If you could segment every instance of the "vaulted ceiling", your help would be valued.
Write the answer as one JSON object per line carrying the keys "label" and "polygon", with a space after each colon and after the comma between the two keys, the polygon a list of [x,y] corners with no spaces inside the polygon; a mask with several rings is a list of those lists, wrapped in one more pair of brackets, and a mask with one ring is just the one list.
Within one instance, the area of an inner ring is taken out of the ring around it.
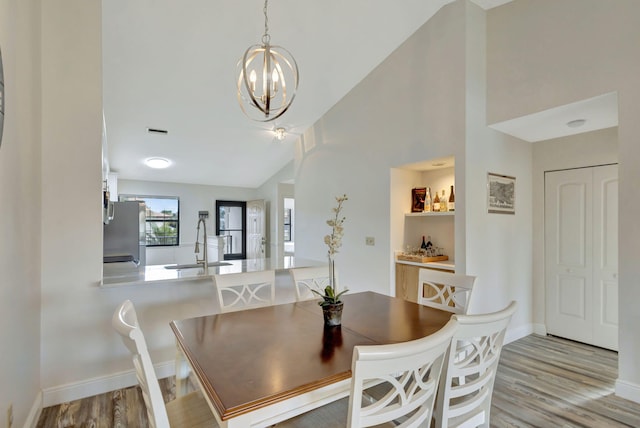
{"label": "vaulted ceiling", "polygon": [[[273,0],[268,4],[269,28],[272,43],[287,48],[297,60],[300,72],[300,86],[291,109],[275,122],[254,122],[243,115],[236,98],[237,62],[249,46],[260,42],[264,29],[263,0],[223,1],[187,0],[180,2],[169,0],[110,0],[103,3],[103,99],[110,168],[123,179],[131,179],[248,187],[257,187],[293,159],[293,145],[296,139],[443,6],[454,0],[327,0],[321,1]],[[144,165],[144,160],[155,156],[167,158],[173,163],[165,170],[152,170]],[[276,126],[287,128],[288,134],[284,141],[276,141],[271,131]],[[481,6],[488,9],[510,0],[475,0]],[[148,128],[167,130],[167,134],[149,133]]]}

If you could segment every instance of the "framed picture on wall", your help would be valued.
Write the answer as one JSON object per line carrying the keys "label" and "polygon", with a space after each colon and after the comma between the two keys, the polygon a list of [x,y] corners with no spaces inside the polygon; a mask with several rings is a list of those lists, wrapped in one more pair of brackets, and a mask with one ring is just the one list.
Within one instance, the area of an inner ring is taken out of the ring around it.
{"label": "framed picture on wall", "polygon": [[424,210],[424,206],[426,194],[426,188],[412,188],[412,203],[411,212],[421,212]]}
{"label": "framed picture on wall", "polygon": [[507,214],[515,214],[515,184],[516,178],[509,176],[492,173],[487,173],[487,199],[488,213]]}

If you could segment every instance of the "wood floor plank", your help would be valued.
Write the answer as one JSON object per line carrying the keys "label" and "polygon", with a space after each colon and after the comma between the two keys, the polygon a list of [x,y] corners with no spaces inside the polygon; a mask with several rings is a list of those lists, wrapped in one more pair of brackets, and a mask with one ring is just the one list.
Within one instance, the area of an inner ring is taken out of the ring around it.
{"label": "wood floor plank", "polygon": [[[498,428],[529,428],[586,427],[591,428],[640,427],[640,404],[625,400],[614,395],[618,361],[617,353],[555,337],[531,335],[507,345],[503,348],[495,384],[491,410],[490,426]],[[36,428],[88,428],[131,427],[139,428],[148,426],[141,390],[136,386],[43,409]],[[166,403],[175,397],[175,384],[173,378],[160,379],[160,386]]]}
{"label": "wood floor plank", "polygon": [[[497,408],[522,422],[531,422],[538,426],[619,427],[640,427],[640,405],[619,398],[613,395],[617,370],[617,353],[562,339],[532,335],[507,345],[503,350],[495,386],[492,408]],[[498,422],[492,418],[492,426]]]}

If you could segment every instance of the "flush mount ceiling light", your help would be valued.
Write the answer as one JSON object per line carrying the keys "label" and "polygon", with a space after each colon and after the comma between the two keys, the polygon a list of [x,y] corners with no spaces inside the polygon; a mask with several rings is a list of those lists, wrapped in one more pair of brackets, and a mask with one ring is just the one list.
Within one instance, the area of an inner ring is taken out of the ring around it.
{"label": "flush mount ceiling light", "polygon": [[285,139],[286,135],[286,129],[282,127],[276,127],[278,128],[274,128],[273,131],[274,135],[277,140],[282,141]]}
{"label": "flush mount ceiling light", "polygon": [[163,169],[168,167],[171,163],[168,159],[156,157],[152,158],[145,159],[145,163],[148,167],[156,169]]}
{"label": "flush mount ceiling light", "polygon": [[238,65],[239,73],[237,84],[237,95],[238,101],[243,111],[250,119],[265,122],[274,120],[284,114],[290,106],[295,96],[299,77],[297,64],[291,53],[282,47],[270,44],[270,37],[268,33],[267,0],[265,0],[263,11],[265,19],[265,29],[262,39],[262,44],[250,46],[245,52]]}
{"label": "flush mount ceiling light", "polygon": [[586,120],[584,119],[578,119],[574,120],[568,121],[566,125],[571,128],[575,128],[583,126],[586,122]]}

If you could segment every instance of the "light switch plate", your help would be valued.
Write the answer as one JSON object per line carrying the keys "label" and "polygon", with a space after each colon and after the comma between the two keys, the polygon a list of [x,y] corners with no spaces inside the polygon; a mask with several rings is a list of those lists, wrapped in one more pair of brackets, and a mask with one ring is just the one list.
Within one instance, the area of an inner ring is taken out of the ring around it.
{"label": "light switch plate", "polygon": [[366,237],[365,240],[365,244],[368,246],[375,246],[375,238],[373,237]]}

